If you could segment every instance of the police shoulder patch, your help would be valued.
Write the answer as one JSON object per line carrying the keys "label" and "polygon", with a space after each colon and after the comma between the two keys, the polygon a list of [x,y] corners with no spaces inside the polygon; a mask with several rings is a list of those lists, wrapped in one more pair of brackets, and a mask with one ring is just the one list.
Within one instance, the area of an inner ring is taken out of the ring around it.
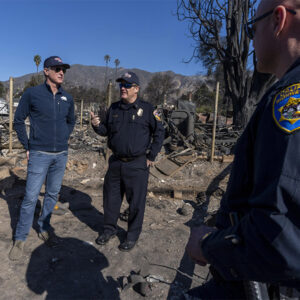
{"label": "police shoulder patch", "polygon": [[153,111],[153,114],[156,120],[161,121],[161,111],[157,109]]}
{"label": "police shoulder patch", "polygon": [[278,127],[287,133],[291,133],[295,131],[300,129],[300,83],[299,83],[288,86],[277,94],[274,98],[273,103],[273,117]]}

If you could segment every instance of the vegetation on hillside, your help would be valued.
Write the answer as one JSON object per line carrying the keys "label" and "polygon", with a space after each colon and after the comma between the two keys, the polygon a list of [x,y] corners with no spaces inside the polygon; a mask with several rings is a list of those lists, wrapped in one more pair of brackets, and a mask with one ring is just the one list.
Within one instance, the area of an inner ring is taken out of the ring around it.
{"label": "vegetation on hillside", "polygon": [[178,89],[177,90],[176,84],[173,80],[173,79],[170,75],[166,74],[157,73],[151,79],[143,93],[143,97],[154,105],[162,104],[166,98],[166,101],[172,94],[176,93]]}

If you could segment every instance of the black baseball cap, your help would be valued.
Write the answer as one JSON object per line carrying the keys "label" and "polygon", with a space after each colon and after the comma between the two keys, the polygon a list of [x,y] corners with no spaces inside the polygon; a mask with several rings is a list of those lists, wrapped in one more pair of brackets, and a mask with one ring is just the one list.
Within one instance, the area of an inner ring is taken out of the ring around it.
{"label": "black baseball cap", "polygon": [[70,67],[70,65],[62,62],[62,59],[58,56],[52,56],[45,59],[44,64],[44,68],[48,68],[56,66],[60,66],[66,68],[64,69],[69,69]]}
{"label": "black baseball cap", "polygon": [[127,72],[120,77],[116,79],[116,82],[120,82],[124,80],[125,81],[128,83],[135,84],[139,86],[139,79],[137,75],[133,72]]}

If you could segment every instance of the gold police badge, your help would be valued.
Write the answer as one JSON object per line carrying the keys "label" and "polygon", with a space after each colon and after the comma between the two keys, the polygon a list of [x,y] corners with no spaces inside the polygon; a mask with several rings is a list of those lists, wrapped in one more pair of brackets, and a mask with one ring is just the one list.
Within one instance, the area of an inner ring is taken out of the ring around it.
{"label": "gold police badge", "polygon": [[141,108],[139,108],[137,112],[137,116],[141,117],[143,114],[143,109]]}

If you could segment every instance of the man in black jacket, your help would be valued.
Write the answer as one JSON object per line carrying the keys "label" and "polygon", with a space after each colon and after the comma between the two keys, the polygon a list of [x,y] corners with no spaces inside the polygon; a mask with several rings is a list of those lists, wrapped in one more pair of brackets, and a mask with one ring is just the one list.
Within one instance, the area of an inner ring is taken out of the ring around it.
{"label": "man in black jacket", "polygon": [[[14,237],[14,244],[9,254],[10,260],[17,260],[21,258],[25,241],[32,225],[36,203],[43,183],[45,181],[45,194],[42,211],[38,221],[39,229],[39,237],[50,245],[58,242],[50,225],[50,220],[52,211],[56,203],[58,194],[60,190],[68,155],[68,139],[75,125],[74,108],[74,104],[72,96],[65,92],[60,85],[63,83],[65,71],[71,67],[67,64],[63,63],[60,57],[56,56],[51,56],[44,61],[44,74],[46,79],[44,84],[27,89],[21,99],[15,114],[14,123],[14,127],[20,141],[25,148],[28,162],[26,188],[25,195],[21,205],[20,214]],[[30,124],[30,134],[28,139],[25,126],[25,119],[29,116]]]}
{"label": "man in black jacket", "polygon": [[[262,0],[257,11],[256,18],[248,22],[246,27],[249,38],[253,38],[257,61],[257,68],[259,72],[274,74],[279,80],[268,90],[259,103],[249,123],[237,144],[234,162],[227,190],[222,200],[215,228],[203,226],[193,229],[187,247],[188,254],[200,265],[210,264],[219,276],[200,287],[188,293],[201,299],[221,299],[244,298],[242,280],[263,282],[273,286],[278,293],[284,288],[300,288],[300,266],[299,262],[300,252],[300,195],[299,191],[300,183],[300,72],[300,0]],[[294,289],[294,300],[298,297]],[[231,223],[230,218],[237,220]]]}
{"label": "man in black jacket", "polygon": [[144,214],[147,190],[149,171],[149,167],[154,161],[156,156],[161,149],[164,137],[164,130],[158,111],[154,110],[151,104],[138,98],[139,86],[139,79],[134,72],[128,72],[116,80],[120,85],[121,100],[112,104],[107,113],[106,120],[99,120],[99,117],[91,113],[93,128],[97,134],[108,137],[108,145],[113,153],[109,160],[109,168],[105,177],[103,192],[104,220],[104,232],[97,238],[96,242],[101,245],[105,245],[111,238],[115,236],[117,231],[116,227],[123,195],[125,193],[129,206],[128,229],[126,240],[118,247],[122,251],[130,251],[135,245],[141,232]]}

